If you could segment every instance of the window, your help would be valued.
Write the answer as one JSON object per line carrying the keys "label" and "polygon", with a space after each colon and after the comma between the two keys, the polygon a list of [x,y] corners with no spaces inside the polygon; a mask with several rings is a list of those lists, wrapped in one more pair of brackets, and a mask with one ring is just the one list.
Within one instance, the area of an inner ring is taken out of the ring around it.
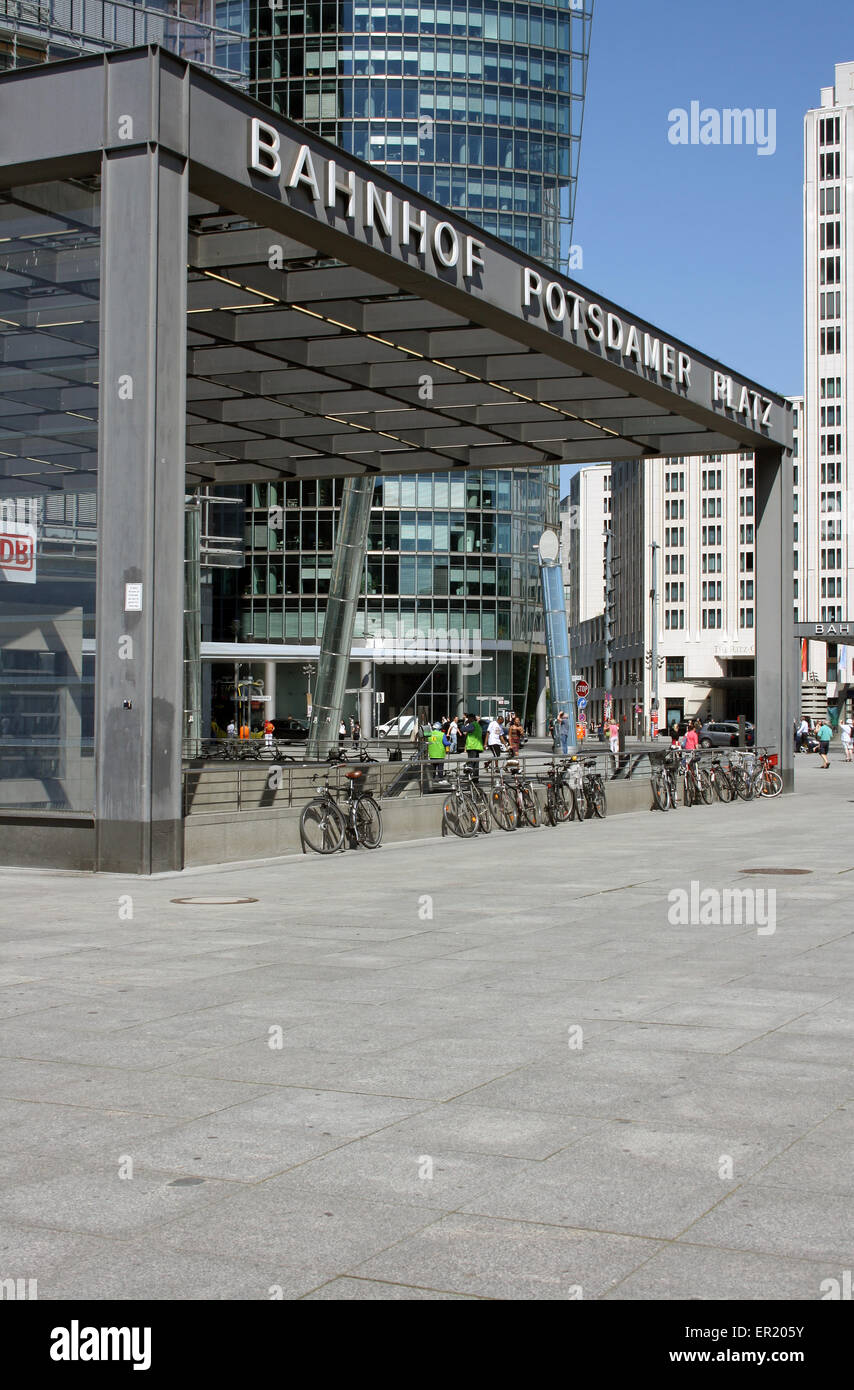
{"label": "window", "polygon": [[666,657],[665,678],[667,682],[679,682],[684,680],[684,657]]}

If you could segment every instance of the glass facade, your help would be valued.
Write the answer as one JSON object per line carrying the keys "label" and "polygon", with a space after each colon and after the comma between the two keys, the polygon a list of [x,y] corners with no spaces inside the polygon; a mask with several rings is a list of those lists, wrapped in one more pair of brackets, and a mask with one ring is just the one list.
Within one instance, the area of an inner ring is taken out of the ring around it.
{"label": "glass facade", "polygon": [[43,184],[0,194],[0,588],[0,809],[92,811],[94,803],[93,741],[99,329],[100,197],[94,181]]}
{"label": "glass facade", "polygon": [[382,5],[365,0],[324,0],[274,5],[253,0],[249,69],[253,92],[262,101],[448,207],[466,212],[486,230],[554,266],[567,256],[580,145],[592,8],[566,0],[553,5],[512,3],[507,0],[389,1]]}
{"label": "glass facade", "polygon": [[[498,0],[450,0],[444,4],[324,0],[311,4],[250,2],[249,74],[252,93],[269,106],[472,220],[526,253],[558,267],[569,254],[593,4],[516,4]],[[478,676],[469,676],[466,689],[523,707],[532,669],[531,650],[542,652],[542,602],[534,548],[544,527],[558,525],[559,471],[557,467],[384,478],[376,487],[362,599],[364,632],[467,633],[488,654]],[[295,484],[253,489],[253,519],[247,520],[246,544],[252,547],[239,596],[241,636],[255,640],[316,642],[320,639],[331,567],[336,499],[332,484]],[[284,508],[282,531],[267,530],[267,507]],[[397,694],[409,699],[420,677],[413,671],[409,690]]]}

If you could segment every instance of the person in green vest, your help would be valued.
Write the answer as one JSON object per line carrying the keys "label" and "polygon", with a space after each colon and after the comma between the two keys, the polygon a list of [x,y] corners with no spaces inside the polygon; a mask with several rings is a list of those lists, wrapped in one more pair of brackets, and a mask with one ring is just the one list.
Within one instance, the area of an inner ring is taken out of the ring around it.
{"label": "person in green vest", "polygon": [[441,780],[444,775],[444,763],[448,741],[447,735],[443,732],[441,724],[437,722],[429,732],[427,738],[427,752],[433,766],[433,780]]}
{"label": "person in green vest", "polygon": [[484,747],[484,735],[482,726],[478,718],[475,714],[470,713],[465,715],[465,719],[460,730],[465,738],[465,746],[468,762],[468,769],[473,782],[479,783],[479,759]]}

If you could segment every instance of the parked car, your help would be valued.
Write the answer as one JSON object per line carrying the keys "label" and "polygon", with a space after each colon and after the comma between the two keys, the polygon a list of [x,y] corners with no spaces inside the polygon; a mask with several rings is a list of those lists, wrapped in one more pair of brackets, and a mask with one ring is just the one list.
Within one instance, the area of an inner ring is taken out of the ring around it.
{"label": "parked car", "polygon": [[306,741],[308,737],[308,726],[301,721],[294,718],[277,718],[272,721],[274,725],[274,738],[284,743],[301,742]]}
{"label": "parked car", "polygon": [[[739,740],[739,725],[737,721],[710,721],[703,725],[700,734],[700,746],[704,748],[719,747],[731,747],[738,746]],[[755,738],[754,724],[745,721],[745,737],[747,746],[752,746]]]}
{"label": "parked car", "polygon": [[409,738],[416,723],[415,715],[403,715],[395,717],[377,728],[377,738]]}

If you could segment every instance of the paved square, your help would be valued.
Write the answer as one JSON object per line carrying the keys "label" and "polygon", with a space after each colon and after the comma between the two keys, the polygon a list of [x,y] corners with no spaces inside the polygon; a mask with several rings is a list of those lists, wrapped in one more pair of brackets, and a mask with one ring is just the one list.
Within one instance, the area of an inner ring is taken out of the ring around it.
{"label": "paved square", "polygon": [[[0,1001],[0,1278],[37,1279],[40,1299],[271,1299],[820,1299],[822,1280],[841,1277],[854,1259],[854,1069],[850,1058],[854,1027],[854,848],[849,848],[854,772],[835,754],[827,780],[814,757],[798,758],[796,795],[774,801],[644,814],[465,842],[442,840],[143,880],[5,870]],[[753,924],[726,908],[732,890],[762,890]],[[679,889],[691,900],[712,905],[687,926],[672,909]],[[172,903],[185,896],[256,897],[257,903],[215,906]],[[810,869],[806,876],[747,876],[749,867]]]}

